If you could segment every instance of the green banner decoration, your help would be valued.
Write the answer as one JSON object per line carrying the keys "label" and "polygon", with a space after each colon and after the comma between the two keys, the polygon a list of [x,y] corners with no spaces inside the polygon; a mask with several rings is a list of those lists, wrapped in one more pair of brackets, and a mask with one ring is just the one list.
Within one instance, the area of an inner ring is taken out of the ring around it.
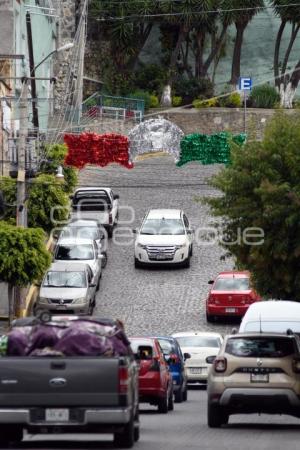
{"label": "green banner decoration", "polygon": [[231,154],[231,147],[230,145],[231,141],[241,146],[246,142],[247,135],[243,133],[236,135],[226,132],[221,132],[215,134],[209,135],[196,133],[185,136],[181,141],[180,148],[181,146],[180,157],[177,163],[179,167],[191,161],[198,161],[205,165],[218,163],[227,165],[231,163],[230,152]]}

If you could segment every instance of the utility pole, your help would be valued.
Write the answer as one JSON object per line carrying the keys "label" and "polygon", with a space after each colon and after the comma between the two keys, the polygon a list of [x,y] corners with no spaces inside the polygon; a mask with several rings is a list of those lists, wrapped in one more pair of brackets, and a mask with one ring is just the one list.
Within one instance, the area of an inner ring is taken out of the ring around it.
{"label": "utility pole", "polygon": [[27,209],[25,204],[26,196],[25,174],[26,168],[26,149],[28,133],[28,79],[24,77],[22,80],[22,89],[20,99],[20,104],[19,108],[20,114],[20,127],[19,136],[18,153],[17,151],[18,159],[18,167],[17,190],[17,226],[27,227]]}

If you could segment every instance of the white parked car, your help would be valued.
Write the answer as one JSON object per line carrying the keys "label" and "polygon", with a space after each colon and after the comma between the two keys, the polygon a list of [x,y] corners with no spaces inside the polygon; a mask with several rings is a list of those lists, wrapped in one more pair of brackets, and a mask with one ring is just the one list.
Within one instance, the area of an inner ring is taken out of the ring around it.
{"label": "white parked car", "polygon": [[239,333],[258,332],[264,332],[268,333],[272,332],[277,333],[285,333],[289,328],[295,333],[300,335],[300,305],[297,301],[277,300],[270,300],[268,301],[262,301],[250,305],[240,324]]}
{"label": "white parked car", "polygon": [[206,358],[213,355],[217,356],[219,352],[223,339],[219,333],[194,331],[196,332],[186,332],[176,333],[171,336],[176,339],[180,346],[183,353],[188,353],[192,356],[184,362],[187,374],[187,379],[189,383],[207,383],[208,371],[211,365],[206,362]]}
{"label": "white parked car", "polygon": [[109,237],[112,236],[114,226],[117,224],[118,218],[118,203],[119,195],[113,193],[112,188],[98,187],[84,187],[82,188],[78,188],[71,197],[72,201],[72,206],[71,219],[93,219],[98,221],[107,231]]}
{"label": "white parked car", "polygon": [[54,257],[54,262],[68,262],[68,264],[75,264],[79,262],[84,263],[89,265],[93,272],[93,278],[91,281],[92,284],[96,284],[98,290],[100,286],[100,279],[102,275],[102,259],[103,257],[100,251],[99,251],[97,243],[91,239],[73,238],[63,238],[59,239],[55,248]]}
{"label": "white parked car", "polygon": [[176,264],[189,267],[193,249],[193,232],[190,228],[189,222],[184,212],[178,209],[152,209],[146,215],[139,230],[132,230],[136,233],[135,250],[135,266],[139,267],[143,265],[154,264]]}

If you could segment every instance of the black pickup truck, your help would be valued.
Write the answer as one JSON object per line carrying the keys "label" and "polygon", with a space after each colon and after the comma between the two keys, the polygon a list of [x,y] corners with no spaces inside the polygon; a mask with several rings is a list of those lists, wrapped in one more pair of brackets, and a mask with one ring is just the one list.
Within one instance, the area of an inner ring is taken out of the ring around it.
{"label": "black pickup truck", "polygon": [[61,357],[53,356],[0,356],[0,447],[5,447],[10,442],[21,442],[24,428],[30,433],[114,433],[114,446],[124,448],[131,448],[139,438],[138,379],[138,368],[130,350],[126,356],[109,357],[105,356],[96,357],[84,356]]}

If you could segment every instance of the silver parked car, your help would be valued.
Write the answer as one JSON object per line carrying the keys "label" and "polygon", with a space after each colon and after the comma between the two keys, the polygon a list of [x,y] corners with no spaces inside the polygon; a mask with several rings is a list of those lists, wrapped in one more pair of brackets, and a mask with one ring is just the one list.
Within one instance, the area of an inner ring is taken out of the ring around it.
{"label": "silver parked car", "polygon": [[97,291],[100,286],[100,279],[102,275],[102,259],[103,257],[95,241],[91,239],[71,238],[62,238],[58,240],[55,250],[54,257],[54,262],[64,261],[71,265],[72,264],[77,262],[81,262],[89,265],[93,272],[93,278],[92,283],[97,285]]}
{"label": "silver parked car", "polygon": [[52,264],[50,268],[45,275],[40,288],[39,297],[35,306],[35,311],[45,310],[54,313],[63,313],[86,314],[91,315],[96,302],[96,285],[93,281],[93,273],[89,265],[82,263],[57,262]]}

